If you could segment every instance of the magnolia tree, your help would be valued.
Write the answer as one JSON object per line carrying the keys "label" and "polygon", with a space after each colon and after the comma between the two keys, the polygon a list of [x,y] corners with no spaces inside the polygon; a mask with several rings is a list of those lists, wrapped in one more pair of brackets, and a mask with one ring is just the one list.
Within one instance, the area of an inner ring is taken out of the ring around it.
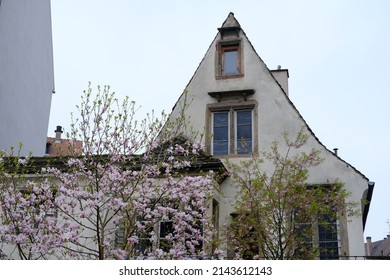
{"label": "magnolia tree", "polygon": [[65,220],[60,221],[55,217],[53,212],[55,205],[53,198],[53,188],[48,180],[32,179],[28,180],[19,174],[27,172],[29,159],[20,157],[14,154],[12,150],[10,155],[0,151],[0,259],[14,258],[25,259],[43,259],[49,256],[61,256],[61,248],[65,245],[68,234],[73,230],[72,226]]}
{"label": "magnolia tree", "polygon": [[[20,184],[4,184],[1,188],[7,190],[2,197],[2,223],[0,229],[1,243],[14,245],[21,258],[34,259],[53,257],[65,259],[126,259],[130,258],[179,259],[204,256],[204,251],[213,234],[206,212],[214,183],[214,176],[212,172],[201,174],[188,174],[191,164],[200,155],[202,147],[200,142],[194,141],[189,142],[178,133],[178,127],[186,127],[182,117],[172,121],[164,114],[158,117],[152,113],[142,120],[137,120],[137,108],[127,97],[120,103],[108,87],[99,88],[94,95],[90,85],[82,97],[82,102],[78,107],[79,117],[72,117],[71,131],[67,135],[73,144],[77,139],[83,142],[82,150],[78,150],[72,143],[69,152],[72,156],[64,157],[62,165],[54,167],[49,165],[42,169],[38,177],[45,177],[45,180],[34,182],[25,178],[27,192],[20,192]],[[8,178],[9,174],[3,171],[2,178]]]}
{"label": "magnolia tree", "polygon": [[336,182],[325,185],[308,185],[307,182],[309,170],[318,166],[321,162],[320,151],[316,149],[307,150],[304,146],[307,142],[308,137],[301,131],[294,140],[290,140],[288,134],[284,133],[284,154],[275,140],[270,151],[246,161],[235,164],[228,161],[228,166],[238,190],[233,220],[228,229],[228,239],[233,247],[236,258],[253,259],[259,258],[272,259],[310,259],[319,255],[320,247],[313,239],[319,225],[330,230],[332,226],[331,222],[337,220],[347,209],[350,216],[355,214],[353,203],[346,203],[347,193],[343,188],[343,184]]}

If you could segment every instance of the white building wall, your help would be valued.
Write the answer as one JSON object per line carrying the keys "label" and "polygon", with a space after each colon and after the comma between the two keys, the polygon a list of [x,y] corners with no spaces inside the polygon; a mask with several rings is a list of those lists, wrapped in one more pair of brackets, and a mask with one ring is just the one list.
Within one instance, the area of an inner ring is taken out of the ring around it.
{"label": "white building wall", "polygon": [[54,78],[50,0],[2,0],[0,6],[0,149],[7,150],[12,146],[18,148],[20,142],[23,143],[22,155],[28,155],[30,151],[35,155],[44,155],[52,96],[54,89]]}
{"label": "white building wall", "polygon": [[[240,31],[243,51],[242,56],[243,77],[227,79],[216,79],[215,75],[217,44],[221,34],[217,35],[191,80],[186,89],[187,110],[186,114],[194,130],[205,132],[206,137],[212,132],[207,131],[208,113],[207,105],[218,103],[216,99],[209,96],[209,92],[229,91],[233,90],[254,89],[255,93],[247,98],[257,103],[257,126],[254,130],[257,134],[257,145],[259,151],[266,151],[270,149],[273,140],[278,140],[283,143],[282,133],[287,132],[294,138],[303,126],[309,137],[308,143],[305,147],[309,150],[315,148],[321,150],[321,156],[326,160],[320,166],[311,172],[308,183],[315,184],[331,183],[338,181],[345,183],[345,189],[351,193],[349,199],[360,204],[365,190],[368,188],[368,179],[328,150],[319,141],[309,129],[307,125],[274,78],[267,67],[255,51],[244,33]],[[354,256],[364,256],[364,243],[362,217],[359,215],[348,220],[347,229],[348,251],[345,255]],[[232,184],[232,180],[229,178],[221,184],[220,215],[219,225],[224,225],[230,221],[230,213],[234,212],[233,206],[236,194],[236,189]],[[172,117],[179,113],[184,98],[183,94],[172,111]],[[245,160],[243,156],[228,156],[231,161]],[[222,239],[224,234],[223,227],[220,231]],[[206,148],[208,138],[204,137]],[[341,256],[345,252],[340,252]]]}

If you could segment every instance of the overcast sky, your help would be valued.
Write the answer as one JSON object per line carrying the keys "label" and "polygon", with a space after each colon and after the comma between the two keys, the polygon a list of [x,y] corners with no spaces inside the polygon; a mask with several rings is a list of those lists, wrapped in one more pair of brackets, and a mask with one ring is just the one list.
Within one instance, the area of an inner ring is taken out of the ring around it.
{"label": "overcast sky", "polygon": [[49,128],[49,136],[54,136],[55,125],[61,125],[69,132],[70,114],[80,102],[80,96],[90,81],[94,85],[110,85],[112,90],[121,98],[127,95],[143,108],[140,112],[170,110],[189,81],[229,12],[233,12],[257,52],[270,69],[276,69],[279,64],[290,71],[289,88],[290,98],[321,142],[329,149],[339,148],[339,156],[356,168],[376,184],[364,236],[372,236],[374,241],[382,239],[390,232],[388,221],[390,217],[389,163],[390,157],[390,94],[389,90],[390,38],[390,1],[371,0],[283,1],[244,1],[230,0],[196,1],[66,0],[51,0],[56,94],[53,95]]}

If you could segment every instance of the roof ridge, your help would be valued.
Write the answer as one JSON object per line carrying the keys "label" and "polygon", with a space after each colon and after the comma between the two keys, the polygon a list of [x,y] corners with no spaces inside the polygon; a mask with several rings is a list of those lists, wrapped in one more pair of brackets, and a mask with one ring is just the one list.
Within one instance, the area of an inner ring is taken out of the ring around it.
{"label": "roof ridge", "polygon": [[241,27],[238,21],[235,17],[233,12],[230,12],[225,20],[222,25],[221,28],[241,28]]}

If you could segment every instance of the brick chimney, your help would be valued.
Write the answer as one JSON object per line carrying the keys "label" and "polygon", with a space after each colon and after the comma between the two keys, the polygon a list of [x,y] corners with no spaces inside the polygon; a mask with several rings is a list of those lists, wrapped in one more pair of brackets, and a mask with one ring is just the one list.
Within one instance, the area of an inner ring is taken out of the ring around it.
{"label": "brick chimney", "polygon": [[372,252],[372,241],[371,237],[366,237],[365,251],[366,255],[367,256],[371,256]]}

